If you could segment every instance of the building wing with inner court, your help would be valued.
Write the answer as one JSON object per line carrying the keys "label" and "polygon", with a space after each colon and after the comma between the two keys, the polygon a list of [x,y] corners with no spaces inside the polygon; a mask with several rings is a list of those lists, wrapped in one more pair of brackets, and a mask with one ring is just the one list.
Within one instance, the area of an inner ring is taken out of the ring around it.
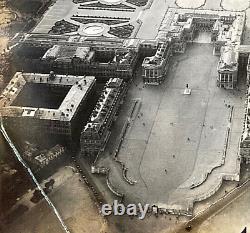
{"label": "building wing with inner court", "polygon": [[18,129],[24,131],[29,134],[34,131],[38,135],[42,132],[46,132],[50,134],[61,135],[72,137],[74,132],[79,126],[79,124],[84,124],[84,122],[79,122],[79,114],[86,106],[95,91],[95,85],[96,79],[92,76],[88,76],[56,75],[52,72],[49,74],[27,73],[18,72],[14,76],[3,92],[0,97],[0,113],[6,124],[9,127],[13,130]]}

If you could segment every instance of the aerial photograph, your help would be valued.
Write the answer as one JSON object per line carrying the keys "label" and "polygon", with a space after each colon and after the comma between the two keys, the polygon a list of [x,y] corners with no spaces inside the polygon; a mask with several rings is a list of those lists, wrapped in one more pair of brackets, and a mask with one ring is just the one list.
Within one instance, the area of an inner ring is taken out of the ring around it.
{"label": "aerial photograph", "polygon": [[0,0],[0,233],[187,233],[250,233],[250,0]]}

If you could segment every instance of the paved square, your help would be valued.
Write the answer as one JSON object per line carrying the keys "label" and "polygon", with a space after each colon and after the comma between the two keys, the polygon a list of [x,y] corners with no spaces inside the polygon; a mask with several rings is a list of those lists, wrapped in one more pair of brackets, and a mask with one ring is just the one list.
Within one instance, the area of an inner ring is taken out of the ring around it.
{"label": "paved square", "polygon": [[[156,87],[148,86],[144,87],[139,76],[129,91],[127,102],[123,109],[128,108],[130,101],[135,98],[141,98],[141,107],[137,117],[128,130],[118,156],[128,169],[127,177],[138,182],[133,186],[125,182],[121,174],[121,169],[107,154],[100,158],[98,165],[111,167],[110,179],[113,185],[121,192],[125,194],[125,201],[132,202],[142,201],[151,204],[156,204],[163,208],[186,210],[193,207],[193,202],[204,199],[211,195],[220,187],[223,178],[235,180],[239,179],[238,143],[240,138],[244,112],[244,97],[245,89],[230,91],[218,88],[216,84],[216,66],[219,58],[212,55],[213,48],[211,44],[201,44],[195,43],[189,45],[184,55],[173,56],[167,79],[163,85]],[[192,95],[182,95],[187,83],[192,90]],[[113,150],[112,146],[107,146],[106,154]],[[228,121],[232,113],[232,122]],[[228,144],[226,143],[229,130]],[[227,150],[223,149],[227,146]],[[126,114],[126,111],[121,113]]]}

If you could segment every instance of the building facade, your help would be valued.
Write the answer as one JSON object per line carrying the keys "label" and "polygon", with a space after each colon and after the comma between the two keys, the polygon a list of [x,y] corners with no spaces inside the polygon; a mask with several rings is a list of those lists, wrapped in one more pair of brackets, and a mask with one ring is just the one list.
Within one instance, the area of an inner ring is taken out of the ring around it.
{"label": "building facade", "polygon": [[58,160],[63,156],[65,152],[65,148],[62,146],[58,144],[54,146],[48,150],[44,150],[40,151],[36,146],[28,142],[25,142],[24,152],[22,154],[26,162],[30,163],[33,169],[40,169],[45,167]]}
{"label": "building facade", "polygon": [[229,89],[233,89],[235,88],[237,84],[238,68],[238,59],[239,55],[235,50],[234,48],[230,46],[225,46],[227,47],[222,47],[222,50],[220,59],[217,70],[218,70],[217,82],[217,86],[221,88]]}
{"label": "building facade", "polygon": [[156,85],[157,85],[161,84],[164,80],[166,76],[166,73],[168,69],[169,63],[170,58],[172,54],[172,47],[171,41],[168,41],[164,42],[159,42],[157,50],[154,56],[149,57],[145,57],[142,64],[142,74],[143,80],[145,84]]}
{"label": "building facade", "polygon": [[97,155],[101,151],[103,151],[111,133],[111,124],[115,121],[119,108],[122,103],[126,93],[127,88],[127,84],[123,80],[118,78],[114,78],[109,80],[105,86],[103,91],[91,115],[89,120],[83,130],[80,137],[81,153],[87,156],[93,156]]}
{"label": "building facade", "polygon": [[[239,57],[239,53],[238,51],[242,41],[242,36],[244,31],[245,15],[244,13],[230,13],[222,11],[214,11],[202,10],[190,11],[186,9],[182,9],[170,8],[167,12],[160,26],[156,39],[158,46],[156,54],[153,56],[145,58],[142,64],[143,74],[143,79],[145,84],[160,84],[163,80],[164,74],[171,54],[180,53],[184,53],[186,48],[187,43],[194,41],[195,35],[198,32],[207,32],[211,33],[211,42],[214,46],[214,55],[219,55],[220,59],[217,68],[218,72],[217,81],[217,86],[222,88],[231,89],[235,88],[237,84]],[[160,57],[156,56],[160,53]],[[168,43],[168,46],[164,46]]]}
{"label": "building facade", "polygon": [[45,73],[49,70],[53,70],[55,73],[62,74],[83,75],[94,76],[98,79],[120,78],[129,79],[133,76],[138,56],[139,46],[139,41],[136,39],[129,39],[125,40],[104,38],[102,41],[94,41],[94,38],[86,39],[81,42],[72,41],[72,38],[68,37],[58,36],[58,40],[53,40],[55,36],[49,35],[40,36],[38,38],[34,35],[30,35],[13,50],[13,60],[18,70],[23,70],[27,72]]}
{"label": "building facade", "polygon": [[247,62],[247,84],[249,87],[250,83],[250,58],[248,53]]}
{"label": "building facade", "polygon": [[68,138],[72,138],[74,134],[78,129],[80,124],[84,124],[84,117],[82,114],[83,109],[86,110],[87,104],[91,105],[91,98],[95,92],[95,85],[96,81],[93,76],[78,76],[56,75],[52,72],[49,74],[25,73],[18,72],[14,76],[3,92],[0,97],[0,114],[6,127],[11,130],[11,132],[19,131],[27,135],[40,135],[44,133],[52,135],[60,135]]}
{"label": "building facade", "polygon": [[243,127],[243,131],[240,142],[240,154],[243,161],[248,164],[250,163],[250,89],[249,87],[246,96],[245,117]]}

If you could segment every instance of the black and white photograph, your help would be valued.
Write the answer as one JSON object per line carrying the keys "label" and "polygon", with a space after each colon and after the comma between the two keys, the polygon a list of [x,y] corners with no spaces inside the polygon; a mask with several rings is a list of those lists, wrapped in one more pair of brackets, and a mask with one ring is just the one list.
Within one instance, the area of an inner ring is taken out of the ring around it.
{"label": "black and white photograph", "polygon": [[250,0],[0,0],[0,233],[186,233],[250,233]]}

